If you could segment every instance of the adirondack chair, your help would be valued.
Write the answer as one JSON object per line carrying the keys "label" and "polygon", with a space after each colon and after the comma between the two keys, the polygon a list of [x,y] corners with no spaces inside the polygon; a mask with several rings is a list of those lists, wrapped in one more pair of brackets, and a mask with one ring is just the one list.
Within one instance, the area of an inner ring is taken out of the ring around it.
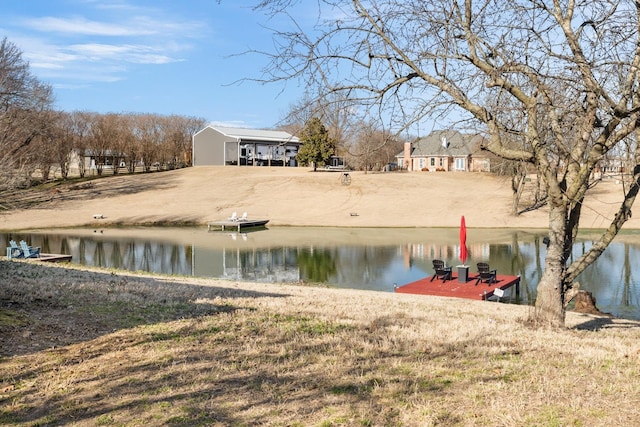
{"label": "adirondack chair", "polygon": [[10,240],[10,246],[7,250],[7,257],[10,258],[22,258],[23,254],[22,250],[17,244],[14,240]]}
{"label": "adirondack chair", "polygon": [[440,279],[444,281],[452,279],[452,267],[447,267],[444,262],[445,261],[435,259],[431,262],[433,262],[433,267],[435,272],[431,279],[432,282],[436,278]]}
{"label": "adirondack chair", "polygon": [[478,278],[476,284],[477,285],[482,282],[485,282],[491,284],[496,283],[497,279],[497,269],[490,269],[489,263],[483,262],[479,262],[481,263],[477,263],[478,274]]}
{"label": "adirondack chair", "polygon": [[39,258],[41,249],[40,247],[32,247],[28,245],[25,241],[21,241],[20,244],[24,258]]}
{"label": "adirondack chair", "polygon": [[238,220],[237,213],[235,212],[233,212],[231,216],[226,220],[231,221],[233,221],[234,222]]}
{"label": "adirondack chair", "polygon": [[243,212],[242,216],[241,217],[236,220],[238,221],[246,221],[248,220],[248,216],[247,212]]}

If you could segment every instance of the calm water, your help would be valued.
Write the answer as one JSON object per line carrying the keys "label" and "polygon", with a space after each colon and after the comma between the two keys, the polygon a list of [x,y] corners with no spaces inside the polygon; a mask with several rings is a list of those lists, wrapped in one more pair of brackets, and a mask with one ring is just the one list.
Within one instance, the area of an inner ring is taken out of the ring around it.
{"label": "calm water", "polygon": [[[248,233],[207,232],[206,227],[187,228],[132,228],[59,230],[29,233],[0,233],[0,242],[7,246],[10,239],[24,240],[42,248],[42,252],[72,254],[74,263],[95,266],[167,274],[268,282],[320,282],[336,287],[363,289],[392,292],[394,283],[400,286],[432,274],[431,259],[439,258],[454,266],[459,264],[458,229],[397,229],[303,228],[276,227]],[[466,264],[473,266],[480,261],[487,261],[502,274],[521,275],[520,295],[509,294],[511,302],[530,305],[535,299],[536,287],[544,267],[545,246],[542,242],[544,235],[542,231],[469,230],[468,234],[469,257]],[[583,289],[593,292],[600,309],[620,317],[640,319],[640,238],[640,234],[628,232],[618,237],[601,258],[578,278]],[[576,258],[592,245],[589,234],[584,234],[572,251]]]}

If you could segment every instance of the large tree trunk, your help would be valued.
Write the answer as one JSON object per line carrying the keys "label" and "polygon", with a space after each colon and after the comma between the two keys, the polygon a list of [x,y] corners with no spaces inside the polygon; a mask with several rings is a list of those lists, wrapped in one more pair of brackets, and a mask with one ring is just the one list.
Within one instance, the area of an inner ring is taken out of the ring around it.
{"label": "large tree trunk", "polygon": [[565,309],[563,304],[562,291],[562,269],[555,267],[549,265],[549,258],[547,255],[547,263],[542,277],[537,287],[537,294],[535,306],[535,311],[531,320],[534,323],[541,326],[564,327],[565,315]]}
{"label": "large tree trunk", "polygon": [[564,276],[566,268],[565,263],[564,251],[566,235],[565,214],[566,210],[562,207],[550,207],[549,221],[550,219],[550,239],[545,260],[545,269],[541,279],[537,287],[537,294],[535,306],[535,311],[531,320],[534,323],[541,326],[564,327],[565,315],[565,308],[563,302],[563,296]]}

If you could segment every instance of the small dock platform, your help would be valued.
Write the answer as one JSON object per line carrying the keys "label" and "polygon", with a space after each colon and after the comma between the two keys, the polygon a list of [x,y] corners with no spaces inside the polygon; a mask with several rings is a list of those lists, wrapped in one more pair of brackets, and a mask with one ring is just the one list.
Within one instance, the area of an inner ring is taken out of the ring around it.
{"label": "small dock platform", "polygon": [[57,254],[41,253],[39,256],[26,258],[22,257],[12,257],[8,256],[7,259],[14,259],[30,261],[54,262],[70,262],[72,259],[72,255],[62,254]]}
{"label": "small dock platform", "polygon": [[208,231],[217,230],[226,231],[224,230],[230,229],[235,230],[239,232],[243,229],[252,228],[263,227],[270,221],[267,219],[256,219],[254,220],[227,220],[208,222]]}
{"label": "small dock platform", "polygon": [[46,262],[70,262],[72,259],[72,255],[60,254],[53,254],[43,253],[37,258],[27,258],[30,259]]}
{"label": "small dock platform", "polygon": [[421,279],[396,288],[395,292],[402,293],[451,297],[479,300],[485,300],[494,295],[496,289],[505,290],[515,285],[517,290],[520,282],[520,276],[502,275],[497,275],[495,283],[478,282],[478,276],[470,275],[467,282],[459,282],[456,272],[454,271],[451,279],[444,281],[436,277],[432,281],[432,276]]}

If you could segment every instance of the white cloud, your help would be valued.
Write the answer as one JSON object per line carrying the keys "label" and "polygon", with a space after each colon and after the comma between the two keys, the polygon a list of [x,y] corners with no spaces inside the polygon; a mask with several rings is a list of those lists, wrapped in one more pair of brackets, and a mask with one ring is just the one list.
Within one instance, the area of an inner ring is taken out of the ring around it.
{"label": "white cloud", "polygon": [[125,79],[127,72],[137,65],[154,66],[184,61],[186,53],[193,48],[192,43],[186,41],[194,36],[201,37],[207,31],[202,23],[164,16],[160,10],[134,6],[126,2],[95,2],[89,0],[84,4],[90,8],[75,16],[47,16],[15,18],[11,24],[13,34],[9,38],[22,49],[25,58],[38,76],[52,82],[55,87],[74,87],[78,80],[89,82],[110,82]]}
{"label": "white cloud", "polygon": [[52,86],[57,87],[67,87],[71,86],[78,87],[87,87],[87,85],[94,82],[110,83],[123,80],[127,70],[126,67],[114,65],[106,66],[102,64],[98,65],[89,65],[83,64],[82,66],[72,67],[68,67],[60,69],[44,69],[39,73],[43,78],[53,81]]}
{"label": "white cloud", "polygon": [[142,45],[117,45],[107,44],[89,43],[85,44],[70,45],[66,48],[73,53],[74,57],[94,62],[111,60],[141,64],[164,64],[181,61],[181,60],[161,53],[161,49],[150,46]]}
{"label": "white cloud", "polygon": [[34,68],[40,69],[59,70],[64,68],[63,64],[58,63],[48,62],[41,61],[43,62],[30,62],[30,66]]}
{"label": "white cloud", "polygon": [[91,36],[131,36],[150,35],[157,34],[158,31],[147,26],[143,26],[135,25],[135,21],[130,25],[124,25],[106,22],[93,21],[82,17],[67,18],[49,17],[24,19],[24,25],[28,28],[41,32],[71,34],[77,34]]}

